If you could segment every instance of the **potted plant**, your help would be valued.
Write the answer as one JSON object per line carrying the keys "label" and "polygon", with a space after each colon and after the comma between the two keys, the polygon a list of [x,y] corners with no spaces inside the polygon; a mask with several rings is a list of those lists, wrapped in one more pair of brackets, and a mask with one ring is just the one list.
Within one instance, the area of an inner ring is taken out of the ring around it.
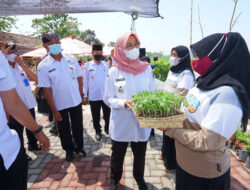
{"label": "potted plant", "polygon": [[236,140],[235,136],[234,135],[230,137],[229,144],[229,148],[231,148],[232,149],[234,144]]}
{"label": "potted plant", "polygon": [[248,154],[247,158],[245,162],[245,166],[250,169],[250,145],[245,145],[243,148],[244,151]]}
{"label": "potted plant", "polygon": [[134,102],[132,108],[142,128],[179,128],[183,126],[183,122],[185,117],[182,111],[179,110],[182,104],[187,107],[187,103],[185,98],[178,94],[169,93],[162,91],[151,92],[145,91],[133,96],[132,97]]}
{"label": "potted plant", "polygon": [[[240,149],[239,154],[239,161],[245,162],[248,156],[248,153],[246,152],[244,147],[246,146],[250,146],[248,145],[244,145],[243,143],[240,145],[244,146]],[[247,147],[246,148],[247,150]]]}
{"label": "potted plant", "polygon": [[238,153],[240,141],[238,140],[236,140],[234,145],[233,148],[234,152],[235,151],[237,156],[240,154]]}

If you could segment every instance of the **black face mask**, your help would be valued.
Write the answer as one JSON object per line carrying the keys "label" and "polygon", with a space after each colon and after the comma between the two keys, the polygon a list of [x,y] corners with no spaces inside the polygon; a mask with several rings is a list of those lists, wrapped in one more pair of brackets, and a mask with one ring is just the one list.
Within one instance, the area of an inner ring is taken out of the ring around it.
{"label": "black face mask", "polygon": [[100,54],[96,54],[98,55],[94,55],[94,59],[98,61],[100,61],[102,59],[102,55]]}

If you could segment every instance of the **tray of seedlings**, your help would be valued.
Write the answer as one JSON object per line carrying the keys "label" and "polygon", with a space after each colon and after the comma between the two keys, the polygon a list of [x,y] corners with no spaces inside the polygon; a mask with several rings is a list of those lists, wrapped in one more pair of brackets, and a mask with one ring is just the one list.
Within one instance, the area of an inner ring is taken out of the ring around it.
{"label": "tray of seedlings", "polygon": [[184,113],[180,110],[181,104],[187,105],[186,99],[180,95],[161,91],[151,92],[145,91],[133,96],[132,95],[133,101],[132,109],[139,123],[141,128],[183,128],[183,122],[185,118]]}

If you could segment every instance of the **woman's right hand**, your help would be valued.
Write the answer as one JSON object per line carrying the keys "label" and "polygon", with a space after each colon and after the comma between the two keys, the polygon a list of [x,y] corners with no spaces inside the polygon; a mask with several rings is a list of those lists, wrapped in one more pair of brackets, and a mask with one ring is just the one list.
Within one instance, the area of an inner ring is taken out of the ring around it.
{"label": "woman's right hand", "polygon": [[132,108],[132,104],[133,102],[129,100],[127,100],[127,102],[126,100],[124,104],[126,108]]}

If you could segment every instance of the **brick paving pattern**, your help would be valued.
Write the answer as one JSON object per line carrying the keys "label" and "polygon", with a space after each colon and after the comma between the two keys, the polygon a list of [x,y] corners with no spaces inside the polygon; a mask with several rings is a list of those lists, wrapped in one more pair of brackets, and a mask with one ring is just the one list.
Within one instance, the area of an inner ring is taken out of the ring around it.
{"label": "brick paving pattern", "polygon": [[[34,152],[26,152],[34,159],[29,163],[28,180],[28,188],[33,190],[58,189],[74,189],[89,190],[94,189],[99,190],[104,189],[109,189],[110,181],[110,169],[111,141],[109,137],[103,134],[103,138],[101,142],[97,142],[94,138],[95,134],[92,124],[90,110],[89,106],[83,106],[84,142],[84,148],[88,156],[85,158],[75,158],[74,162],[70,163],[65,161],[65,152],[62,150],[59,138],[49,133],[49,128],[44,129],[46,135],[50,138],[51,144],[51,149],[49,153],[45,154],[38,151]],[[170,190],[175,189],[175,174],[166,172],[162,161],[158,159],[158,157],[162,143],[162,133],[156,129],[155,137],[151,137],[147,147],[145,171],[145,180],[148,184],[150,190],[159,190],[157,189]],[[231,189],[236,190],[250,189],[250,175],[248,170],[232,155],[231,184]],[[133,156],[130,146],[125,157],[123,178],[122,176],[120,189],[131,190],[137,190],[138,188],[132,174],[133,166]],[[47,122],[47,117],[38,113],[37,114],[37,120],[39,124],[43,124]],[[101,122],[103,127],[103,119]],[[26,141],[26,135],[24,135]]]}

